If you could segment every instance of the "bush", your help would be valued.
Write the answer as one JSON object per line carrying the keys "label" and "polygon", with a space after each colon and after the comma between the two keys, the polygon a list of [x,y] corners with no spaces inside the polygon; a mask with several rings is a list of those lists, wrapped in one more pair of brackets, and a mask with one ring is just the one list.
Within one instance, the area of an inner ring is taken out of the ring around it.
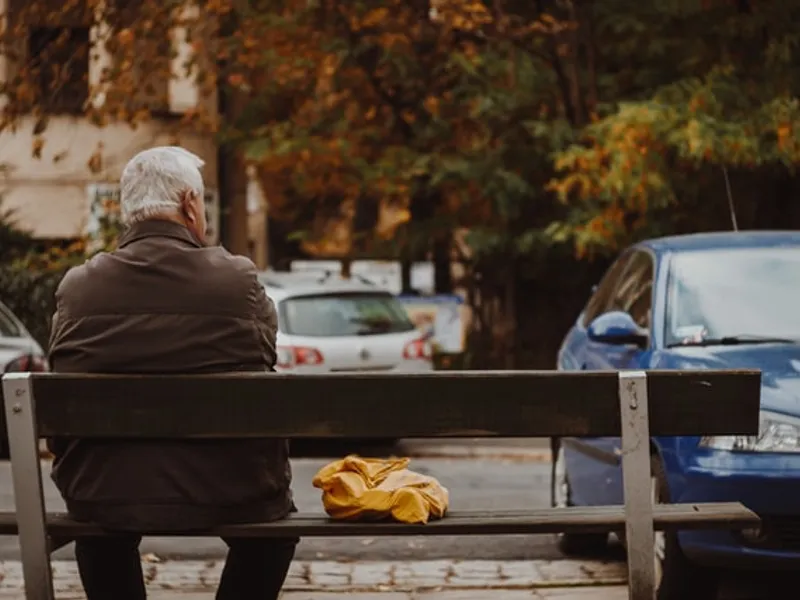
{"label": "bush", "polygon": [[17,226],[13,216],[13,212],[9,210],[2,210],[0,201],[0,265],[4,264],[30,251],[35,243],[30,234],[21,229]]}
{"label": "bush", "polygon": [[50,324],[55,308],[55,292],[62,278],[69,268],[84,261],[87,255],[82,250],[84,243],[78,242],[65,250],[55,246],[43,251],[36,249],[29,250],[25,255],[0,265],[0,299],[22,322],[43,348],[47,348]]}
{"label": "bush", "polygon": [[34,239],[26,232],[18,228],[11,213],[0,211],[0,299],[22,322],[43,348],[47,348],[51,321],[55,308],[55,292],[62,278],[71,267],[82,263],[95,253],[113,248],[118,230],[116,224],[101,222],[101,234],[95,239],[80,239],[67,243],[43,243]]}
{"label": "bush", "polygon": [[43,348],[47,347],[50,323],[54,309],[54,294],[63,273],[33,274],[19,271],[6,265],[0,267],[0,298],[7,307],[16,314]]}

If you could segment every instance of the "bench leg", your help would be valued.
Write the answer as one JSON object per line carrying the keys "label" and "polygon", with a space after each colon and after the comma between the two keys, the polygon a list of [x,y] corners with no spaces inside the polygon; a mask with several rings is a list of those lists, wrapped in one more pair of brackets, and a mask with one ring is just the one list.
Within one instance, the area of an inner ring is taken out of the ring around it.
{"label": "bench leg", "polygon": [[634,600],[655,600],[655,558],[654,545],[653,502],[651,488],[651,465],[646,372],[632,371],[619,373],[619,393],[621,412],[622,461],[625,505],[629,587],[629,599]]}
{"label": "bench leg", "polygon": [[3,384],[16,511],[26,596],[26,600],[54,600],[54,594],[45,517],[45,509],[40,466],[38,437],[35,416],[35,409],[31,379],[25,374],[4,377]]}

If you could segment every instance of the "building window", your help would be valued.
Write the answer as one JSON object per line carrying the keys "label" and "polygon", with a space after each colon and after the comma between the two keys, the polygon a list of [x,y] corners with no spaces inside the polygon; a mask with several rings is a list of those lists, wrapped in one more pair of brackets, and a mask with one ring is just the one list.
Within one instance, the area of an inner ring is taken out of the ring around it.
{"label": "building window", "polygon": [[133,93],[128,92],[124,98],[114,97],[113,89],[111,95],[113,100],[122,103],[131,113],[143,108],[159,115],[169,111],[169,84],[172,67],[172,42],[171,38],[172,10],[170,3],[159,0],[108,0],[108,19],[113,30],[117,33],[125,29],[131,30],[134,38],[131,46],[124,48],[109,43],[108,49],[117,62],[116,69],[121,69],[121,62],[130,58],[132,72],[123,76],[130,76],[132,80]]}
{"label": "building window", "polygon": [[38,27],[34,26],[29,28],[27,54],[28,58],[27,67],[38,98],[38,103],[44,111],[51,114],[68,113],[79,113],[83,111],[89,95],[89,50],[90,36],[88,27]]}
{"label": "building window", "polygon": [[10,94],[12,108],[22,113],[40,108],[44,113],[71,114],[83,111],[89,95],[89,54],[91,17],[85,0],[40,0],[33,2],[26,0],[6,0],[7,9],[6,17],[9,36],[7,52],[8,64],[7,81],[12,90]]}

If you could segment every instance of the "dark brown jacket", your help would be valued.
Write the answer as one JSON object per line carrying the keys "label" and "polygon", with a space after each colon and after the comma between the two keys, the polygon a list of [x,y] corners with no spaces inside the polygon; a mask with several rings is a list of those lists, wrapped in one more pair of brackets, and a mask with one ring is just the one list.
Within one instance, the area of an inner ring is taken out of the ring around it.
{"label": "dark brown jacket", "polygon": [[[49,356],[54,372],[126,374],[180,374],[270,370],[274,367],[277,319],[274,305],[260,285],[252,262],[218,247],[204,247],[180,224],[152,219],[132,226],[122,237],[117,251],[101,254],[68,272],[56,292],[57,307],[52,326]],[[286,440],[156,441],[141,442],[52,439],[50,446],[55,456],[52,475],[73,517],[121,530],[200,530],[217,524],[281,519],[293,509],[290,488],[291,477]]]}

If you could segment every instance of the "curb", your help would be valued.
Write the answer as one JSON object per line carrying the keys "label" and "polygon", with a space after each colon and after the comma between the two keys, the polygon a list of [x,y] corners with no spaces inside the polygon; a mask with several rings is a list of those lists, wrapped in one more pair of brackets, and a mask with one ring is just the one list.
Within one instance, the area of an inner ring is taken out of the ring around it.
{"label": "curb", "polygon": [[[293,563],[284,586],[285,592],[407,592],[453,590],[501,590],[602,587],[621,585],[627,582],[624,563],[616,562],[566,560],[550,561],[541,560],[516,561],[432,560],[428,561],[380,561],[360,562],[297,561]],[[214,591],[218,585],[223,560],[162,561],[152,554],[142,557],[148,592],[168,592],[181,593]],[[76,562],[71,560],[51,561],[55,590],[58,595],[82,593]],[[0,566],[0,594],[23,593],[24,586],[20,561],[1,561]]]}
{"label": "curb", "polygon": [[531,462],[550,463],[553,455],[549,449],[526,450],[512,447],[502,448],[504,447],[494,448],[487,447],[479,448],[473,448],[453,445],[455,446],[440,446],[428,449],[410,450],[404,454],[412,458],[440,458],[463,459],[489,459],[522,462]]}

